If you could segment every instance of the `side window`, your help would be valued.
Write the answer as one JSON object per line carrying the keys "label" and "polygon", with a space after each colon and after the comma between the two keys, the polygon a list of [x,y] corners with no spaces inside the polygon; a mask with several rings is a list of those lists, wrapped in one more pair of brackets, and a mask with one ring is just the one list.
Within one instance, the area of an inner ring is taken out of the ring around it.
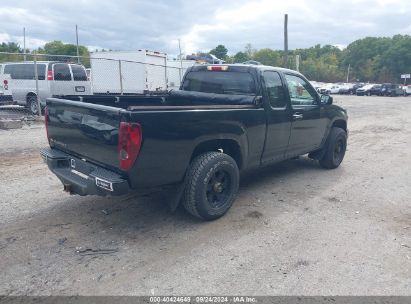
{"label": "side window", "polygon": [[71,65],[72,73],[73,73],[73,77],[74,81],[87,81],[87,75],[85,70],[82,66],[78,65]]}
{"label": "side window", "polygon": [[265,89],[270,105],[274,108],[282,108],[286,106],[286,100],[284,92],[284,88],[280,77],[278,73],[274,71],[264,71],[263,74],[265,85]]}
{"label": "side window", "polygon": [[71,81],[71,76],[70,69],[68,65],[69,64],[54,64],[54,80],[59,81]]}
{"label": "side window", "polygon": [[[9,65],[5,65],[3,74],[10,74],[10,77],[13,79],[30,80],[34,80],[35,78],[34,64],[7,64]],[[40,80],[44,80],[45,78],[45,65],[43,64],[37,64],[37,68],[38,78]]]}
{"label": "side window", "polygon": [[292,105],[313,105],[317,104],[316,98],[316,94],[305,80],[299,77],[294,75],[289,75],[287,74],[285,75],[288,87],[290,97]]}

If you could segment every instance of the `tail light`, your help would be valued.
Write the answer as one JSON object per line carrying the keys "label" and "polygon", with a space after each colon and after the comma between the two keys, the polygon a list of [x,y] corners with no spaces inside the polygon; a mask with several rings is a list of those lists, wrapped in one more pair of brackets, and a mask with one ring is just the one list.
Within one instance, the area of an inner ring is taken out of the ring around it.
{"label": "tail light", "polygon": [[48,128],[49,116],[47,105],[44,109],[44,118],[46,133],[47,139],[49,140]]}
{"label": "tail light", "polygon": [[53,72],[50,70],[48,70],[47,76],[47,80],[54,80],[53,77]]}
{"label": "tail light", "polygon": [[8,81],[6,80],[3,81],[4,85],[8,85]]}
{"label": "tail light", "polygon": [[119,163],[121,169],[126,170],[131,169],[139,153],[142,141],[142,130],[140,125],[136,123],[120,122],[118,143]]}
{"label": "tail light", "polygon": [[220,66],[214,65],[216,66],[207,66],[207,70],[210,71],[226,71],[228,70],[228,66]]}
{"label": "tail light", "polygon": [[3,81],[4,85],[3,88],[4,86],[4,90],[8,90],[8,82],[9,81],[5,80]]}

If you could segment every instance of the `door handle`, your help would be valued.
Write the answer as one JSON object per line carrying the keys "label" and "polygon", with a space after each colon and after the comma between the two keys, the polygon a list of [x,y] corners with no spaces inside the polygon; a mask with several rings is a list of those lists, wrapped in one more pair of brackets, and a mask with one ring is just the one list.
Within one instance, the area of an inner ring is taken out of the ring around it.
{"label": "door handle", "polygon": [[299,113],[294,113],[293,116],[293,120],[302,120],[303,118],[303,114]]}

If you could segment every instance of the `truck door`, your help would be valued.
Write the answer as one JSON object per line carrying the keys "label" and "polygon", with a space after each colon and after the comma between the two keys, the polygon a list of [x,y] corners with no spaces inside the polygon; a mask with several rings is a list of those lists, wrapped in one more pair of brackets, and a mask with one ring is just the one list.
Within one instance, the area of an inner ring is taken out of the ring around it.
{"label": "truck door", "polygon": [[321,119],[320,103],[318,95],[309,83],[304,79],[298,75],[289,74],[285,74],[291,105],[291,117],[292,121],[290,138],[286,155],[287,158],[308,153],[320,147],[324,135],[325,127],[325,119]]}
{"label": "truck door", "polygon": [[290,135],[291,123],[291,119],[290,110],[285,87],[278,72],[268,70],[263,72],[264,91],[263,95],[265,99],[266,117],[267,125],[265,146],[262,157],[262,164],[279,161],[283,159],[287,148]]}

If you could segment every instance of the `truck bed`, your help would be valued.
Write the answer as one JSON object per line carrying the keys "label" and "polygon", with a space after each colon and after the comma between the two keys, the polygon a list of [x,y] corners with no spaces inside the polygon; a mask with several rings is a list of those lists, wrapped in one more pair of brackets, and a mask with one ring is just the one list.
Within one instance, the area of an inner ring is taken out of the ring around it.
{"label": "truck bed", "polygon": [[230,95],[182,91],[172,91],[166,94],[142,95],[96,95],[74,96],[61,96],[61,99],[101,105],[125,109],[132,111],[157,110],[201,109],[215,109],[238,108],[251,108],[256,106],[255,96],[245,95]]}
{"label": "truck bed", "polygon": [[[200,104],[165,100],[168,96],[123,96],[117,97],[87,96],[79,97],[71,97],[75,100],[52,98],[47,99],[49,143],[51,147],[112,171],[129,180],[132,188],[144,187],[154,185],[165,185],[181,181],[196,146],[200,143],[208,140],[223,139],[232,140],[233,143],[240,143],[243,150],[245,166],[258,166],[265,137],[265,116],[263,107],[258,107],[253,104]],[[118,141],[118,135],[120,122],[138,123],[142,127],[143,140],[138,158],[133,168],[126,173],[119,168]]]}

